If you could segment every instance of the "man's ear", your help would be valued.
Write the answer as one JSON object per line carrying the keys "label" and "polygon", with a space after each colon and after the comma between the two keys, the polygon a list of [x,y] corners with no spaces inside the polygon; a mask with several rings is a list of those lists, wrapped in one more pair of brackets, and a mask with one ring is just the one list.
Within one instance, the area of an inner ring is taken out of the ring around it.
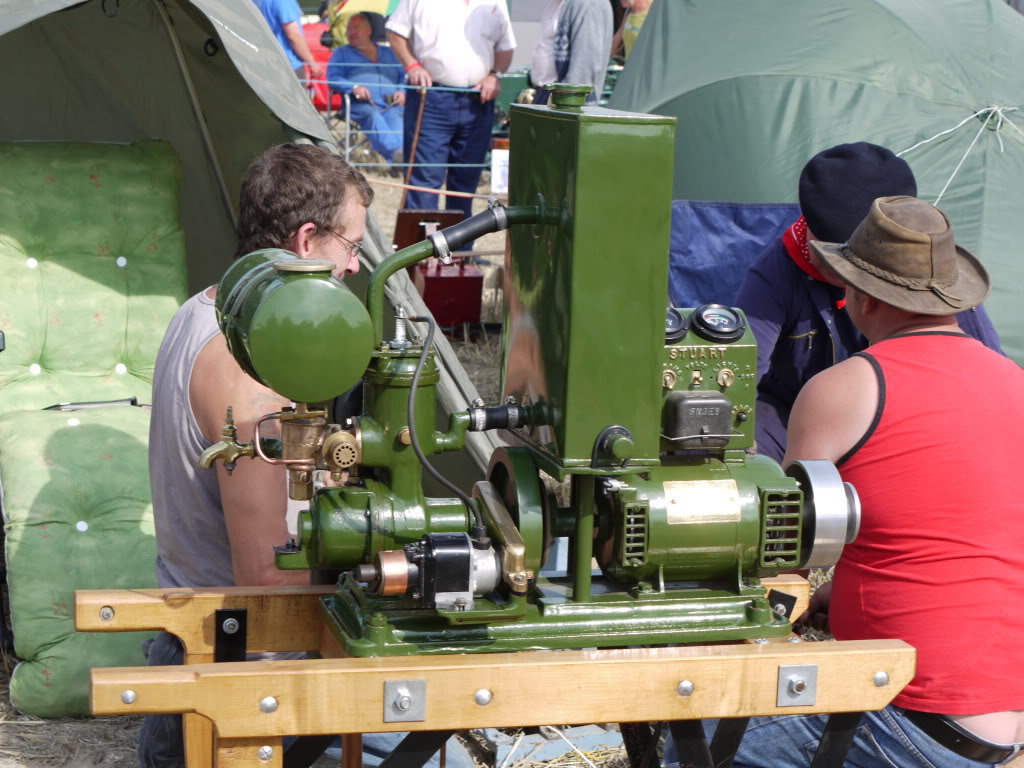
{"label": "man's ear", "polygon": [[311,222],[306,222],[292,236],[289,244],[292,251],[302,258],[307,258],[312,251],[313,245],[313,239],[317,232],[317,226]]}

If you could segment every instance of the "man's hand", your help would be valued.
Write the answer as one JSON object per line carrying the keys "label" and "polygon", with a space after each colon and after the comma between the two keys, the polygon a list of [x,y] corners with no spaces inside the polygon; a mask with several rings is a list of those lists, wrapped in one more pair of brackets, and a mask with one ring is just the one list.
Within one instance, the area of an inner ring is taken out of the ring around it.
{"label": "man's hand", "polygon": [[494,73],[488,73],[474,88],[480,92],[480,98],[482,103],[486,103],[496,98],[500,93],[501,87],[499,77]]}
{"label": "man's hand", "polygon": [[819,586],[815,591],[811,598],[808,609],[800,616],[795,619],[794,624],[801,624],[819,630],[827,631],[829,616],[829,607],[833,582],[829,581]]}
{"label": "man's hand", "polygon": [[405,90],[397,90],[392,96],[391,100],[391,104],[394,105],[401,106],[405,104],[406,100]]}
{"label": "man's hand", "polygon": [[353,96],[356,100],[365,101],[369,101],[371,97],[367,87],[359,85],[354,85],[352,92]]}
{"label": "man's hand", "polygon": [[321,63],[314,61],[312,62],[307,62],[310,74],[310,78],[313,80],[319,80],[323,78],[324,71]]}
{"label": "man's hand", "polygon": [[421,64],[408,71],[408,79],[410,84],[422,88],[428,88],[433,85],[431,76],[427,70]]}

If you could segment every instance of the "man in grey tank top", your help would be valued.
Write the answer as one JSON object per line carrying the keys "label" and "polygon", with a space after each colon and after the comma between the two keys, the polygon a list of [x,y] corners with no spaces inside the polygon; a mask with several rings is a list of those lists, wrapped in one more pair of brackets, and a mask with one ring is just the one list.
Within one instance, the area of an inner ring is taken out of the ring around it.
{"label": "man in grey tank top", "polygon": [[[227,407],[231,405],[239,434],[251,435],[258,417],[290,404],[248,376],[233,359],[218,328],[214,311],[216,285],[192,297],[179,309],[169,325],[156,360],[149,460],[157,544],[156,571],[161,588],[309,584],[309,572],[277,570],[272,548],[286,540],[286,480],[282,468],[257,461],[241,461],[230,477],[218,462],[216,472],[197,468],[200,453],[219,439]],[[311,145],[283,144],[270,149],[254,161],[243,178],[239,206],[239,241],[235,257],[263,248],[284,248],[304,258],[332,260],[338,280],[358,270],[360,244],[365,232],[366,211],[374,194],[363,176],[337,155]],[[181,716],[146,716],[139,739],[139,759],[144,768],[184,766]],[[182,648],[176,637],[161,632],[148,649],[149,665],[183,664]],[[376,765],[402,734],[378,734],[364,738],[364,763]],[[473,765],[461,744],[451,743],[448,749],[448,766]]]}

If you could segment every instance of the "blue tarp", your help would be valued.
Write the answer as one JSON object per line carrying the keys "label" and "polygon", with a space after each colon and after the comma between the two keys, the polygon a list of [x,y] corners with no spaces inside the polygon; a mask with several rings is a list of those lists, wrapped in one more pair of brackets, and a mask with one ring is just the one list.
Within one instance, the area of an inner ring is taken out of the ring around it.
{"label": "blue tarp", "polygon": [[695,307],[708,303],[720,303],[731,306],[747,269],[764,249],[800,216],[799,206],[795,204],[751,204],[678,200],[672,203],[672,223],[670,247],[669,291],[674,307]]}

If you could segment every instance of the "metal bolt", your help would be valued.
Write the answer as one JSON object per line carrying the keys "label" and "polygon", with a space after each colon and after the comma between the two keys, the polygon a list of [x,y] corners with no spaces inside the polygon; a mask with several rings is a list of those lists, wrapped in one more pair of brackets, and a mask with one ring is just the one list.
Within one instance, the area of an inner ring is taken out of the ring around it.
{"label": "metal bolt", "polygon": [[412,708],[413,701],[411,695],[405,694],[398,697],[395,701],[394,705],[399,711],[406,712]]}
{"label": "metal bolt", "polygon": [[475,407],[480,408],[485,407],[486,403],[482,398],[478,398],[473,401],[472,405]]}
{"label": "metal bolt", "polygon": [[136,693],[131,690],[125,690],[121,695],[121,699],[124,704],[129,705],[133,704],[136,700]]}
{"label": "metal bolt", "polygon": [[790,692],[796,695],[802,694],[807,688],[807,684],[805,680],[801,678],[791,678],[789,681],[789,688]]}
{"label": "metal bolt", "polygon": [[114,609],[110,606],[102,606],[99,612],[99,616],[102,621],[108,621],[112,620],[115,614]]}
{"label": "metal bolt", "polygon": [[802,642],[802,638],[800,636],[794,635],[788,638],[788,642],[793,643],[797,643]]}
{"label": "metal bolt", "polygon": [[755,644],[760,644],[758,645],[766,644],[770,641],[769,640],[765,638],[756,638],[754,641]]}
{"label": "metal bolt", "polygon": [[492,692],[486,689],[479,689],[474,695],[475,702],[480,706],[487,706],[493,700],[493,696]]}
{"label": "metal bolt", "polygon": [[260,700],[259,704],[259,708],[262,713],[272,713],[276,711],[278,707],[278,701],[273,697],[268,696]]}
{"label": "metal bolt", "polygon": [[260,760],[266,762],[270,761],[274,755],[274,748],[268,745],[260,747],[257,752],[257,755]]}
{"label": "metal bolt", "polygon": [[873,677],[873,681],[876,687],[883,687],[889,684],[889,675],[884,671],[880,671],[875,673]]}
{"label": "metal bolt", "polygon": [[679,683],[677,687],[677,691],[680,696],[687,697],[693,694],[695,687],[692,681],[684,680]]}
{"label": "metal bolt", "polygon": [[234,618],[227,618],[222,624],[223,631],[227,634],[235,634],[240,628],[239,622]]}
{"label": "metal bolt", "polygon": [[773,606],[774,612],[779,615],[785,617],[787,612],[787,609],[785,605],[780,603]]}

